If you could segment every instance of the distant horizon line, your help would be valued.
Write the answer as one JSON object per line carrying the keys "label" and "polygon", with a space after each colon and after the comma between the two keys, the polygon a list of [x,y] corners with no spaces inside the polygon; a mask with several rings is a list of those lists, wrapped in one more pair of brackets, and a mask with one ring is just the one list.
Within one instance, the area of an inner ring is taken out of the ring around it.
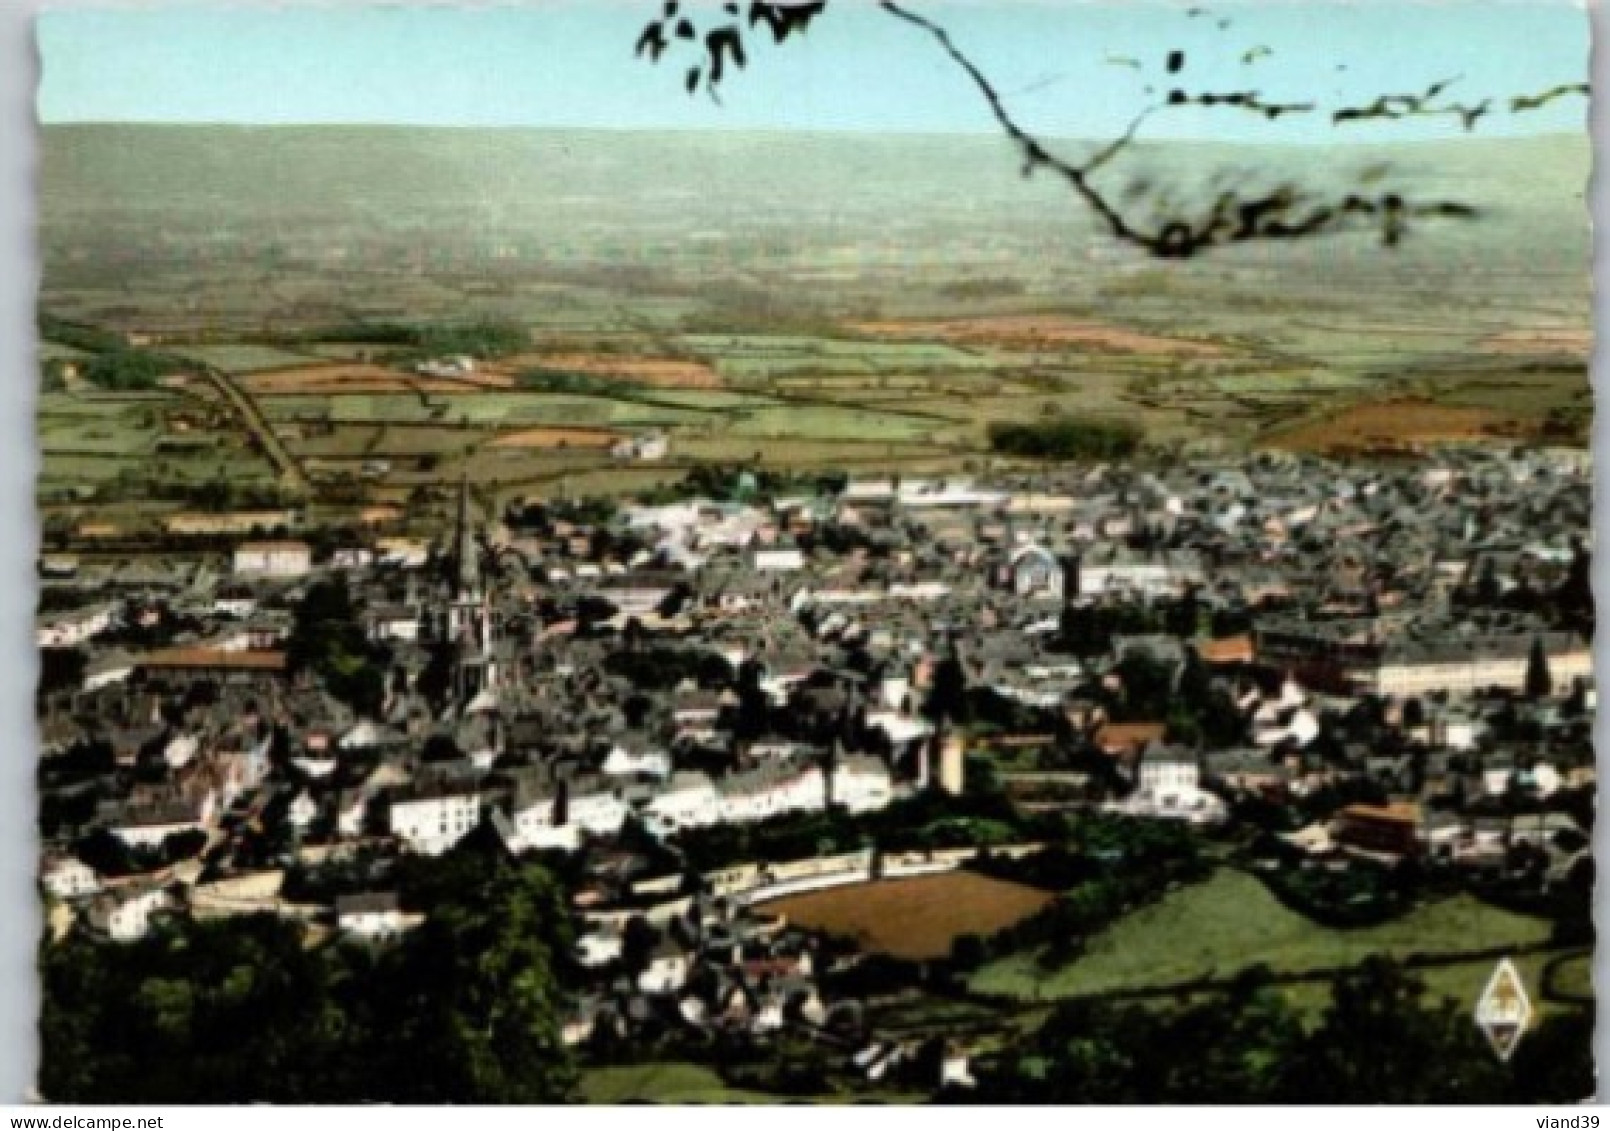
{"label": "distant horizon line", "polygon": [[[599,133],[648,135],[755,136],[999,139],[1009,141],[999,130],[900,130],[833,127],[807,128],[773,128],[761,126],[675,127],[501,123],[435,123],[348,121],[272,122],[163,120],[149,119],[46,119],[37,119],[41,129],[144,129],[265,131],[371,130],[378,131]],[[1398,146],[1454,145],[1484,142],[1511,142],[1576,138],[1586,142],[1592,141],[1586,121],[1581,130],[1555,129],[1521,133],[1463,133],[1451,136],[1395,139],[1343,139],[1326,137],[1312,140],[1274,139],[1264,141],[1164,134],[1135,138],[1135,144],[1217,145],[1238,147],[1335,148]],[[1111,141],[1105,136],[1053,135],[1047,140],[1086,144]]]}

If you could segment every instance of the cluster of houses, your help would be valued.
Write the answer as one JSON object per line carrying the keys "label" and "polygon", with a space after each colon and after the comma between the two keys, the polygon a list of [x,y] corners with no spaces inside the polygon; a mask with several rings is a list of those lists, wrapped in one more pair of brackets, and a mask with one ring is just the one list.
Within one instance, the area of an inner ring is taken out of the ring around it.
{"label": "cluster of houses", "polygon": [[[438,855],[479,834],[513,852],[584,852],[576,903],[595,923],[698,831],[812,812],[880,812],[908,797],[1002,788],[1026,809],[1100,807],[1151,819],[1222,825],[1248,796],[1281,803],[1336,794],[1343,800],[1290,841],[1309,854],[1424,855],[1489,864],[1521,839],[1572,856],[1571,819],[1547,798],[1592,784],[1585,734],[1595,701],[1584,592],[1592,481],[1582,453],[1488,447],[1387,464],[1336,464],[1275,453],[957,480],[855,479],[836,491],[814,487],[590,511],[539,504],[481,523],[465,483],[450,521],[387,540],[242,539],[228,556],[142,565],[53,559],[36,631],[40,648],[80,660],[39,694],[44,885],[55,929],[137,940],[165,915],[283,914],[317,930],[380,945],[421,921],[387,883],[383,862],[410,853]],[[571,1023],[575,1040],[681,1024],[762,1032],[798,1017],[824,1025],[836,1007],[815,988],[812,940],[741,906],[694,901],[623,958],[633,931],[590,931],[578,954],[599,979]],[[292,644],[302,600],[339,577],[378,678],[362,710]],[[1228,704],[1233,738],[1182,727],[1172,706],[1191,677]],[[381,861],[353,890],[310,896],[304,878],[335,860]],[[1540,804],[1499,831],[1480,803],[1520,795]],[[1142,706],[1140,670],[1162,673],[1162,706]],[[1337,787],[1370,784],[1369,801]]]}
{"label": "cluster of houses", "polygon": [[854,1022],[854,1002],[828,1005],[816,980],[818,950],[814,941],[789,927],[784,918],[756,913],[728,899],[702,897],[686,901],[655,925],[646,918],[626,919],[622,913],[594,918],[576,946],[580,963],[597,974],[594,989],[577,1001],[563,1035],[570,1045],[609,1040],[621,1044],[673,1034],[740,1034],[758,1036],[778,1032],[791,1021],[826,1027],[837,1010]]}

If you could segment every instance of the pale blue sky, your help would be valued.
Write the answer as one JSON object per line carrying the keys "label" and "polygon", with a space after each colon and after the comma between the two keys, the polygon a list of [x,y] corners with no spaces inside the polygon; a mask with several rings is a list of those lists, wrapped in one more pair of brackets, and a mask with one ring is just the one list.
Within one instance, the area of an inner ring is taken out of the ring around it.
{"label": "pale blue sky", "polygon": [[[97,121],[567,126],[666,129],[794,129],[983,132],[993,128],[987,110],[968,81],[925,35],[860,0],[836,0],[803,39],[775,48],[754,34],[751,65],[726,81],[721,106],[682,91],[683,58],[652,67],[631,57],[637,31],[660,5],[642,0],[552,0],[539,6],[486,8],[420,7],[171,8],[48,12],[40,17],[41,115],[46,122]],[[1053,136],[1110,136],[1145,102],[1148,81],[1159,96],[1171,87],[1162,63],[1171,47],[1187,52],[1182,84],[1189,90],[1259,90],[1272,101],[1316,100],[1327,109],[1461,75],[1456,100],[1498,99],[1586,78],[1589,21],[1578,5],[1537,0],[1441,3],[1209,3],[1210,18],[1187,18],[1184,6],[1053,3],[1048,0],[910,0],[911,5],[941,21],[993,79],[1025,124]],[[1146,136],[1283,141],[1368,141],[1462,135],[1450,118],[1331,128],[1326,114],[1269,121],[1241,111],[1171,110],[1147,125]],[[1534,114],[1489,116],[1481,135],[1583,129],[1587,100],[1569,96]],[[1108,56],[1138,58],[1145,72],[1107,62]],[[1259,44],[1272,50],[1248,66],[1241,55]]]}

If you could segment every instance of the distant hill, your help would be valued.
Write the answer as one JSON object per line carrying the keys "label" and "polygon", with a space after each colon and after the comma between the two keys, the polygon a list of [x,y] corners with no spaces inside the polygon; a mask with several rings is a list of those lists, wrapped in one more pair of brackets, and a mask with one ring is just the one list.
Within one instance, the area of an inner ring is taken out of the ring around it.
{"label": "distant hill", "polygon": [[[979,210],[1065,210],[1066,195],[1049,182],[1024,182],[1008,143],[999,137],[782,133],[647,133],[569,130],[93,125],[55,125],[42,131],[44,213],[47,223],[84,212],[155,214],[169,220],[193,211],[243,218],[313,214],[368,216],[381,209],[480,208],[521,222],[542,208],[572,208],[584,202],[652,212],[666,204],[714,214],[741,197],[742,208],[781,217],[834,203],[860,210],[936,208],[963,199]],[[1525,139],[1480,139],[1392,146],[1262,147],[1176,142],[1142,145],[1113,167],[1114,182],[1135,166],[1159,174],[1201,174],[1228,169],[1276,171],[1316,184],[1385,161],[1403,182],[1434,194],[1461,188],[1481,202],[1538,213],[1574,208],[1585,187],[1592,154],[1585,135],[1551,135]],[[1090,150],[1096,142],[1061,142],[1070,154]],[[1583,215],[1564,217],[1586,229]]]}
{"label": "distant hill", "polygon": [[[539,279],[582,269],[616,272],[587,285],[699,296],[710,279],[775,295],[843,293],[861,302],[910,299],[912,270],[937,287],[948,278],[1007,277],[1024,281],[1035,303],[1096,301],[1111,270],[1147,270],[1150,260],[1098,233],[1089,214],[1053,177],[1023,178],[1010,146],[1002,137],[722,132],[669,133],[504,129],[58,125],[42,130],[41,222],[45,299],[126,282],[136,304],[158,273],[182,269],[181,289],[251,266],[280,280],[339,270],[385,285],[399,273],[472,276],[491,265]],[[1482,209],[1474,222],[1434,222],[1390,255],[1368,234],[1232,249],[1169,270],[1170,295],[1201,303],[1230,302],[1227,281],[1290,301],[1331,302],[1337,293],[1386,300],[1504,305],[1546,296],[1549,308],[1586,309],[1590,248],[1585,192],[1592,154],[1585,136],[1556,135],[1383,146],[1260,147],[1181,142],[1138,146],[1101,174],[1117,191],[1134,179],[1173,186],[1188,203],[1230,182],[1263,186],[1288,180],[1327,197],[1347,192],[1372,167],[1382,175],[1374,186],[1416,199],[1457,199]],[[1068,153],[1089,151],[1090,142],[1059,142]]]}

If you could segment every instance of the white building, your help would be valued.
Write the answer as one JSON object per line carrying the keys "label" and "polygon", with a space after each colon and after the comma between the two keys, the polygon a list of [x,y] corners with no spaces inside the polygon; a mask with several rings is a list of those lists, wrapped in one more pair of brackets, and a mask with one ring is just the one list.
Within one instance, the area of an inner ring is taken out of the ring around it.
{"label": "white building", "polygon": [[319,806],[307,790],[302,789],[287,808],[286,817],[290,824],[299,831],[305,830],[318,818]]}
{"label": "white building", "polygon": [[430,544],[422,539],[399,537],[390,537],[377,540],[376,547],[383,563],[399,565],[408,568],[416,568],[424,566],[429,559],[430,551]]}
{"label": "white building", "polygon": [[786,812],[824,809],[826,805],[825,779],[818,766],[781,765],[769,766],[727,775],[719,784],[721,821],[735,823],[762,821]]}
{"label": "white building", "polygon": [[612,789],[601,783],[592,784],[578,783],[566,800],[567,822],[590,834],[598,836],[612,836],[618,833],[625,822],[629,809],[624,800]]}
{"label": "white building", "polygon": [[122,653],[110,653],[93,659],[86,669],[83,684],[84,691],[94,691],[127,680],[133,672],[134,662],[132,658]]}
{"label": "white building", "polygon": [[585,779],[565,786],[545,783],[524,793],[514,804],[505,833],[511,851],[558,849],[573,851],[580,847],[584,835],[606,837],[618,834],[630,812],[628,804],[605,781]]}
{"label": "white building", "polygon": [[605,965],[621,957],[623,950],[623,939],[620,934],[609,931],[594,930],[579,937],[575,944],[575,954],[580,965],[591,968]]}
{"label": "white building", "polygon": [[1313,712],[1305,707],[1291,709],[1275,710],[1254,719],[1252,741],[1258,746],[1271,746],[1290,741],[1301,747],[1305,747],[1320,735],[1321,728],[1318,718]]}
{"label": "white building", "polygon": [[234,587],[220,592],[214,599],[213,610],[216,614],[228,616],[239,619],[247,619],[256,610],[258,603],[255,597],[248,591],[240,587]]}
{"label": "white building", "polygon": [[670,441],[667,434],[659,432],[654,432],[623,438],[610,447],[613,458],[643,461],[658,461],[666,459],[670,453]]}
{"label": "white building", "polygon": [[834,803],[856,813],[878,810],[884,808],[891,802],[893,795],[892,779],[887,765],[878,758],[850,756],[841,759],[833,771],[832,794]]}
{"label": "white building", "polygon": [[373,611],[367,618],[369,633],[372,639],[418,641],[422,629],[422,619],[418,613],[407,607],[385,607]]}
{"label": "white building", "polygon": [[708,775],[698,772],[682,771],[674,774],[666,784],[648,803],[645,809],[645,818],[650,830],[660,835],[667,835],[680,829],[703,827],[721,821],[721,799],[714,784]]}
{"label": "white building", "polygon": [[409,849],[427,855],[439,855],[460,841],[479,825],[483,798],[478,788],[465,785],[433,784],[405,791],[391,802],[389,813],[389,828]]}
{"label": "white building", "polygon": [[287,578],[301,577],[310,572],[312,567],[312,549],[307,543],[296,541],[264,541],[243,543],[235,549],[233,559],[234,574],[264,577]]}
{"label": "white building", "polygon": [[682,579],[665,573],[638,572],[607,580],[598,587],[597,595],[613,604],[623,616],[642,616],[657,610],[671,594]]}
{"label": "white building", "polygon": [[646,994],[661,994],[675,992],[686,983],[690,968],[689,956],[673,944],[664,943],[654,952],[645,968],[638,977],[638,988]]}
{"label": "white building", "polygon": [[1217,824],[1228,816],[1228,808],[1218,796],[1200,787],[1200,773],[1196,756],[1155,742],[1143,751],[1137,775],[1137,788],[1130,797],[1106,808],[1134,815],[1186,821],[1198,825]]}
{"label": "white building", "polygon": [[99,878],[94,870],[75,857],[63,855],[50,855],[42,863],[40,879],[46,891],[58,899],[68,900],[98,893],[102,886]]}
{"label": "white building", "polygon": [[758,572],[791,572],[801,570],[805,564],[803,551],[796,547],[771,547],[752,550],[752,568]]}
{"label": "white building", "polygon": [[1010,559],[1009,570],[1013,590],[1019,597],[1060,601],[1064,594],[1065,577],[1063,565],[1049,549],[1036,545],[1027,545],[1016,550]]}
{"label": "white building", "polygon": [[[1443,638],[1389,651],[1373,668],[1363,666],[1353,679],[1359,690],[1387,697],[1413,697],[1435,692],[1472,693],[1494,688],[1523,691],[1530,660],[1530,637],[1521,635],[1472,639]],[[1562,694],[1576,678],[1591,680],[1594,675],[1592,650],[1586,643],[1567,633],[1548,633],[1544,638],[1548,670],[1556,694]]]}
{"label": "white building", "polygon": [[336,824],[338,835],[345,838],[355,838],[361,835],[367,821],[370,797],[366,790],[360,788],[342,793],[337,799]]}
{"label": "white building", "polygon": [[141,939],[148,933],[153,915],[171,906],[171,900],[162,888],[136,886],[99,895],[91,905],[88,916],[91,927],[117,942],[132,942]]}
{"label": "white building", "polygon": [[440,358],[429,359],[415,365],[415,372],[421,375],[448,379],[470,377],[476,372],[476,362],[473,357],[466,355],[453,355]]}
{"label": "white building", "polygon": [[670,753],[660,748],[617,742],[612,746],[601,767],[603,773],[614,776],[644,775],[659,778],[668,777],[673,769]]}
{"label": "white building", "polygon": [[36,645],[41,648],[63,648],[74,647],[87,641],[111,627],[113,618],[111,604],[99,604],[84,608],[52,614],[36,623]]}
{"label": "white building", "polygon": [[380,942],[396,938],[422,920],[423,916],[403,912],[394,893],[363,893],[337,898],[335,906],[338,929],[343,933],[365,941]]}
{"label": "white building", "polygon": [[181,799],[131,805],[125,807],[119,819],[109,824],[108,830],[130,848],[141,849],[159,848],[168,837],[176,834],[204,830],[215,814],[216,796],[209,792],[198,802]]}
{"label": "white building", "polygon": [[1168,596],[1178,593],[1188,584],[1199,584],[1204,580],[1200,562],[1194,555],[1182,552],[1172,552],[1142,555],[1125,551],[1105,556],[1086,554],[1080,560],[1078,570],[1078,593],[1085,598],[1111,593],[1131,592],[1152,596]]}
{"label": "white building", "polygon": [[1157,799],[1172,798],[1199,788],[1199,769],[1195,756],[1161,747],[1153,747],[1144,754],[1139,768],[1138,787],[1141,792]]}

